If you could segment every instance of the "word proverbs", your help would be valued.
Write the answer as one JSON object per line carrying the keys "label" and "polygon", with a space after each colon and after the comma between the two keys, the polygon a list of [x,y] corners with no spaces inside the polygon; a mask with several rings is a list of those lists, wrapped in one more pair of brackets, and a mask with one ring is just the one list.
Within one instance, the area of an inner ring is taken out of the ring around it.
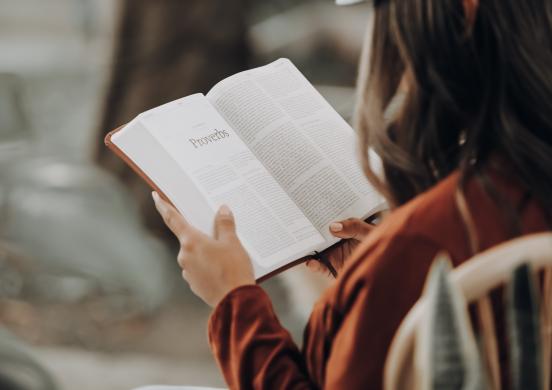
{"label": "word proverbs", "polygon": [[221,130],[215,129],[215,132],[204,137],[198,138],[190,138],[189,141],[196,149],[224,139],[230,137],[229,133],[225,130]]}

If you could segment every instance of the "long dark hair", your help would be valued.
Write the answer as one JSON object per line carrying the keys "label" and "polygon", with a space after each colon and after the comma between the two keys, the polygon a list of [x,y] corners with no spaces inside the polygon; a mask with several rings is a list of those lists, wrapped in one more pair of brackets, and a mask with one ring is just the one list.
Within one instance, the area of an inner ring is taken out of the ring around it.
{"label": "long dark hair", "polygon": [[[463,0],[376,0],[373,38],[366,48],[359,83],[359,101],[356,124],[360,135],[364,168],[369,179],[385,194],[392,205],[400,205],[427,189],[456,169],[460,169],[463,177],[480,172],[494,155],[501,156],[521,183],[543,206],[547,214],[552,215],[552,0],[481,0],[474,21],[466,17]],[[394,120],[386,120],[385,113],[403,78],[409,85],[402,106]],[[383,159],[384,179],[375,174],[366,153],[371,148]]]}

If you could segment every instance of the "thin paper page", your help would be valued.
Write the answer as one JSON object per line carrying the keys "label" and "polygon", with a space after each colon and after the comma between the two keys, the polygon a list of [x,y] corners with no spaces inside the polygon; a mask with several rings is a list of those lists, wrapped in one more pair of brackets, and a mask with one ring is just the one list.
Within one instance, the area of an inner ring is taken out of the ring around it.
{"label": "thin paper page", "polygon": [[160,189],[171,201],[179,211],[188,221],[201,230],[208,231],[213,214],[212,209],[191,180],[151,135],[139,121],[135,119],[111,137],[111,141],[129,157]]}
{"label": "thin paper page", "polygon": [[231,127],[216,111],[203,95],[194,95],[162,109],[147,113],[140,118],[141,122],[195,184],[210,205],[213,211],[225,203],[234,211],[239,235],[258,268],[269,269],[280,263],[284,259],[292,260],[292,256],[300,256],[307,250],[321,243],[323,239],[314,227],[266,170]]}
{"label": "thin paper page", "polygon": [[234,127],[240,136],[325,238],[329,242],[336,242],[335,238],[329,233],[328,226],[331,222],[349,217],[365,217],[381,207],[384,200],[368,183],[360,167],[355,147],[356,137],[351,128],[314,88],[289,60],[281,59],[271,64],[235,75],[217,84],[209,93],[207,97],[228,122]]}

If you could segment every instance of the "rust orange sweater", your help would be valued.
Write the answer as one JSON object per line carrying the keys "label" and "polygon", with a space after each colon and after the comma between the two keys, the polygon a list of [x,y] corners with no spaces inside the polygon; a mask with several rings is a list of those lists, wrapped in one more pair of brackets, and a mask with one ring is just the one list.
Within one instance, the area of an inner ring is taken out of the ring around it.
{"label": "rust orange sweater", "polygon": [[[210,345],[230,389],[382,389],[383,369],[389,345],[401,321],[420,296],[428,269],[438,251],[447,250],[456,266],[470,257],[468,238],[454,199],[459,176],[456,172],[432,188],[392,213],[372,232],[347,261],[336,282],[321,298],[314,308],[304,334],[304,343],[302,351],[294,343],[275,315],[269,298],[260,286],[248,286],[235,289],[220,302],[210,318],[209,327]],[[510,238],[507,221],[501,209],[481,188],[474,178],[467,185],[465,195],[476,224],[481,251]],[[522,209],[523,234],[547,230],[547,226],[537,202],[529,200]],[[516,206],[523,202],[524,192],[506,179],[497,179],[496,186]]]}

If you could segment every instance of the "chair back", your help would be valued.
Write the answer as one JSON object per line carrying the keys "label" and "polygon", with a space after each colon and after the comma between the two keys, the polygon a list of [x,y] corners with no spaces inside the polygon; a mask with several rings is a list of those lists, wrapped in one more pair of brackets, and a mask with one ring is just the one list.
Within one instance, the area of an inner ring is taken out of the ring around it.
{"label": "chair back", "polygon": [[[489,297],[490,292],[506,284],[510,280],[513,270],[526,263],[536,272],[542,273],[543,279],[541,285],[541,323],[543,347],[543,381],[545,389],[549,389],[552,346],[552,233],[540,233],[521,237],[499,245],[477,255],[450,272],[451,282],[456,285],[468,304],[475,304],[479,319],[479,332],[482,337],[485,362],[488,369],[490,385],[494,389],[501,388],[498,349],[493,312]],[[412,389],[417,388],[412,384],[419,383],[417,377],[424,374],[416,371],[416,345],[415,341],[417,332],[429,309],[426,297],[422,296],[405,317],[395,335],[389,350],[385,365],[384,380],[386,390]]]}

